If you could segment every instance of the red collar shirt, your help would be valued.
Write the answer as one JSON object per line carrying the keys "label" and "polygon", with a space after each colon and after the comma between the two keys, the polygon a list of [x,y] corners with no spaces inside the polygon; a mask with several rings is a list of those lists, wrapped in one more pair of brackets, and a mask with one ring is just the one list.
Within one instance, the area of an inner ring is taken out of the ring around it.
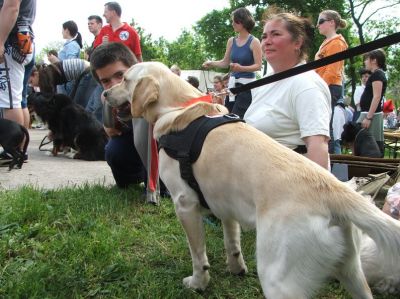
{"label": "red collar shirt", "polygon": [[94,44],[94,49],[102,43],[103,36],[108,36],[110,42],[120,42],[128,46],[135,55],[137,57],[141,55],[140,38],[136,30],[126,23],[122,23],[124,24],[115,31],[113,31],[111,25],[107,25],[103,26],[100,32],[96,37]]}

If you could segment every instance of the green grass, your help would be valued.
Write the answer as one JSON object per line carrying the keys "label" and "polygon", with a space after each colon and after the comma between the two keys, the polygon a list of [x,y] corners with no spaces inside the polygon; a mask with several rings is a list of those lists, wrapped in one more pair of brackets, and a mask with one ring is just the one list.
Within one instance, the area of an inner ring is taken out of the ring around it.
{"label": "green grass", "polygon": [[[262,291],[256,274],[255,255],[255,232],[243,233],[242,241],[243,251],[250,273],[243,277],[233,276],[226,272],[222,230],[219,224],[206,223],[208,256],[211,264],[211,280],[206,292],[199,293],[183,288],[182,279],[191,274],[191,260],[184,233],[176,217],[171,200],[164,199],[159,207],[145,204],[141,198],[141,190],[133,188],[127,190],[98,186],[84,187],[45,191],[27,187],[14,191],[0,191],[0,298],[263,298]],[[316,298],[350,298],[337,283],[331,283],[322,290]],[[377,296],[374,298],[390,298]]]}

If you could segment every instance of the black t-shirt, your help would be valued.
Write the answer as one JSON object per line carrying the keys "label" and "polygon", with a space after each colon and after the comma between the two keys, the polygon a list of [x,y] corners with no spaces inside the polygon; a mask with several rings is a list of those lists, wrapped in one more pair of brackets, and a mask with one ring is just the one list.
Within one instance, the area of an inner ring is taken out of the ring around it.
{"label": "black t-shirt", "polygon": [[386,89],[387,85],[387,81],[385,73],[380,69],[376,69],[371,75],[368,79],[366,83],[365,88],[360,100],[361,111],[364,112],[368,112],[373,98],[373,92],[372,83],[376,81],[381,81],[383,84],[380,103],[377,107],[375,113],[377,112],[381,112],[382,110],[383,101],[383,97],[385,94]]}

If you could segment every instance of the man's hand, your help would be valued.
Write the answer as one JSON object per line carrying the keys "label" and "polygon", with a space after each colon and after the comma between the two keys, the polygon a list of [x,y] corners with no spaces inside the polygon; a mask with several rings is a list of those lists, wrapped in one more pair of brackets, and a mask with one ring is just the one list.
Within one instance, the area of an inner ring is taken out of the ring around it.
{"label": "man's hand", "polygon": [[119,130],[114,128],[110,128],[104,127],[106,134],[110,137],[118,136],[122,134],[123,133]]}

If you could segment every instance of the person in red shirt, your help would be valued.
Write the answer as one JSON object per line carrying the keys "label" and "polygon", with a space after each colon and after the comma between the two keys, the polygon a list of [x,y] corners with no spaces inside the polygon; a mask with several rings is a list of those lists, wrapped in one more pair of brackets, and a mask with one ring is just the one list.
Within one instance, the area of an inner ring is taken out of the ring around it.
{"label": "person in red shirt", "polygon": [[103,43],[112,42],[120,42],[126,45],[135,55],[138,62],[142,62],[142,55],[140,43],[140,38],[136,30],[128,24],[124,22],[121,22],[121,18],[122,10],[120,5],[116,2],[107,2],[104,7],[104,13],[103,15],[108,25],[103,26],[100,32],[96,37],[93,47],[95,48]]}

